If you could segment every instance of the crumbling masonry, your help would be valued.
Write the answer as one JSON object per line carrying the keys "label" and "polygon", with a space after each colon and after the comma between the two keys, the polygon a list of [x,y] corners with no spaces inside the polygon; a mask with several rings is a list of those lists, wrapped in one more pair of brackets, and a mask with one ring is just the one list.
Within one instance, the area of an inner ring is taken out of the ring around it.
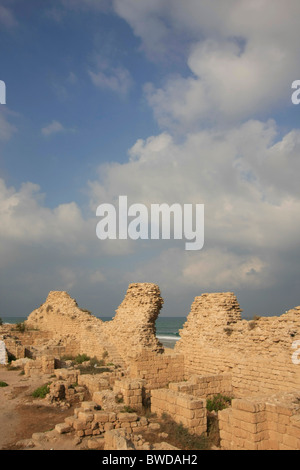
{"label": "crumbling masonry", "polygon": [[[65,355],[85,354],[101,358],[104,353],[124,372],[108,379],[107,384],[90,379],[93,395],[93,402],[105,409],[105,399],[113,399],[118,394],[122,396],[125,404],[138,410],[146,402],[151,402],[151,410],[161,416],[165,413],[184,425],[194,434],[206,433],[206,400],[219,393],[233,396],[232,406],[218,413],[221,443],[221,449],[300,449],[300,364],[292,359],[294,343],[300,339],[300,307],[295,308],[278,317],[261,317],[250,321],[242,320],[240,308],[234,293],[211,293],[196,297],[172,354],[166,351],[156,338],[155,323],[163,303],[158,286],[145,283],[130,285],[125,296],[112,321],[104,322],[78,307],[77,303],[65,292],[50,292],[45,303],[30,314],[26,322],[27,330],[21,344],[8,337],[4,339],[7,350],[17,357],[30,357],[37,360],[25,365],[28,375],[39,369],[55,369],[55,359]],[[124,427],[133,432],[142,425],[137,418],[120,416],[117,409],[104,424],[107,412],[88,409],[89,417],[81,413],[73,422],[80,432],[91,432],[92,424],[85,428],[82,423],[91,423],[98,419],[104,431],[110,432],[110,442],[118,441],[113,433],[115,428],[122,428],[121,420],[129,420]],[[67,427],[72,424],[70,419]]]}

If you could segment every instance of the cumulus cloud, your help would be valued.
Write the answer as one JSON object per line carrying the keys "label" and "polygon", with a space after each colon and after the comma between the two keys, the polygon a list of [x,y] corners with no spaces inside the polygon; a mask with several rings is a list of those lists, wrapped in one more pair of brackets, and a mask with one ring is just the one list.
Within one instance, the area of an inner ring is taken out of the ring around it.
{"label": "cumulus cloud", "polygon": [[[270,286],[279,281],[274,274],[279,264],[279,259],[285,252],[298,253],[298,235],[300,227],[300,202],[297,179],[299,162],[296,157],[300,151],[299,132],[293,131],[280,139],[274,122],[251,121],[227,131],[205,130],[189,135],[183,143],[177,144],[170,134],[166,133],[136,143],[129,152],[129,161],[125,164],[107,164],[99,169],[99,180],[90,183],[93,207],[101,201],[114,202],[120,194],[127,195],[130,202],[140,202],[148,206],[153,203],[203,203],[205,207],[205,242],[203,250],[192,255],[184,251],[184,243],[169,241],[167,246],[163,241],[159,246],[150,240],[142,245],[145,251],[158,250],[152,261],[144,262],[142,266],[136,268],[136,275],[144,279],[148,275],[171,287],[197,283],[204,288],[219,289],[225,286],[233,288]],[[173,269],[177,258],[177,270]],[[169,251],[173,244],[175,252]]]}
{"label": "cumulus cloud", "polygon": [[165,79],[161,88],[148,83],[145,88],[147,99],[154,111],[155,117],[163,128],[175,128],[187,132],[208,124],[231,125],[276,109],[281,105],[289,106],[290,102],[290,85],[298,74],[297,58],[300,52],[299,33],[297,22],[300,12],[300,4],[295,0],[289,0],[284,4],[278,0],[264,0],[257,2],[249,2],[245,0],[233,0],[225,3],[220,0],[213,2],[206,0],[200,2],[193,0],[182,1],[176,0],[166,0],[151,2],[143,0],[137,5],[134,0],[114,0],[116,12],[131,25],[136,35],[140,37],[143,47],[153,60],[160,59],[162,54],[169,57],[174,39],[184,43],[184,57],[190,73],[172,75]]}

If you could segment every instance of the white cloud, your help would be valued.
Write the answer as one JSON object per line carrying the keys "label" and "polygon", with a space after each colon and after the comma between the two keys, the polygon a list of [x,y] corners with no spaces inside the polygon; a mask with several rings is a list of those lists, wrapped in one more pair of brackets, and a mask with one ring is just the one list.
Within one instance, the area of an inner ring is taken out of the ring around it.
{"label": "white cloud", "polygon": [[72,131],[72,132],[75,130],[71,129],[66,129],[59,121],[53,120],[51,123],[41,129],[42,134],[46,137],[56,134],[61,133]]}
{"label": "white cloud", "polygon": [[[129,161],[125,164],[107,164],[99,169],[99,180],[90,183],[93,208],[101,202],[114,202],[119,195],[127,195],[129,204],[137,202],[149,205],[153,203],[205,203],[205,243],[202,251],[191,254],[184,251],[184,242],[163,242],[155,245],[151,240],[142,244],[145,252],[155,250],[154,260],[144,262],[140,267],[138,262],[134,273],[138,278],[145,279],[149,276],[172,289],[192,283],[192,278],[197,284],[202,272],[205,277],[201,282],[201,286],[207,289],[222,289],[222,284],[233,288],[270,286],[277,282],[276,270],[288,270],[290,256],[295,256],[299,249],[300,211],[300,201],[298,185],[300,143],[299,132],[295,131],[286,135],[279,142],[275,122],[249,121],[243,125],[224,131],[202,131],[190,135],[180,145],[167,133],[137,142],[129,152]],[[285,263],[281,260],[279,269],[279,257],[287,254]],[[174,246],[175,252],[168,256]]]}
{"label": "white cloud", "polygon": [[0,141],[6,141],[10,140],[13,135],[13,134],[17,132],[17,128],[8,121],[6,117],[6,112],[0,110]]}
{"label": "white cloud", "polygon": [[137,3],[133,0],[115,0],[114,5],[117,13],[126,20],[141,39],[143,47],[151,58],[160,60],[162,56],[166,58],[172,57],[172,49],[176,41],[183,44],[182,51],[190,73],[164,77],[164,84],[159,87],[148,84],[146,88],[146,95],[157,120],[163,128],[179,129],[183,132],[192,131],[208,124],[231,125],[279,108],[290,105],[290,85],[298,76],[298,59],[300,51],[300,36],[297,20],[300,14],[300,3],[296,0],[289,0],[284,3],[278,0],[262,0],[251,2],[247,0],[231,0],[225,3],[221,0],[212,1],[180,0],[163,0],[151,2],[144,0]]}
{"label": "white cloud", "polygon": [[42,243],[60,244],[65,247],[74,247],[74,244],[78,244],[76,251],[81,254],[86,249],[85,244],[88,236],[83,236],[85,232],[85,222],[78,206],[73,202],[65,204],[61,204],[54,209],[50,209],[44,206],[43,199],[39,186],[32,183],[26,183],[22,185],[19,191],[12,187],[7,187],[3,179],[0,179],[0,209],[1,217],[0,238],[3,243],[19,243],[22,245],[30,245]]}
{"label": "white cloud", "polygon": [[97,60],[97,67],[95,71],[91,70],[88,71],[90,77],[94,85],[104,90],[109,90],[117,93],[123,96],[127,94],[132,86],[133,81],[130,72],[125,68],[121,66],[110,66],[107,60],[103,60],[98,57]]}

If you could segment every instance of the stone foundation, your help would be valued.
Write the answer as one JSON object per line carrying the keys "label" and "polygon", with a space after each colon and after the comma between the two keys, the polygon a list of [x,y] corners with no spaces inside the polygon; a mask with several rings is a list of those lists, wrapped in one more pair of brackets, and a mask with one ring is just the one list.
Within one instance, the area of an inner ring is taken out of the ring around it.
{"label": "stone foundation", "polygon": [[157,389],[151,391],[151,411],[160,417],[166,414],[177,423],[184,426],[193,434],[200,435],[207,432],[207,423],[206,400],[194,397],[194,396],[181,393],[168,389]]}
{"label": "stone foundation", "polygon": [[232,407],[219,412],[219,422],[221,442],[221,448],[229,450],[300,450],[300,393],[298,394],[284,394],[270,397],[247,399],[237,399],[232,401]]}

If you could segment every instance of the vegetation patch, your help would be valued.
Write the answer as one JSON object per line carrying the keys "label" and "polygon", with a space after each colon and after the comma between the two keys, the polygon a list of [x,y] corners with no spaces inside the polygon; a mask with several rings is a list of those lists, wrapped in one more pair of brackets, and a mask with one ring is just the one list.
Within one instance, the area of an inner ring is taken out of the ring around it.
{"label": "vegetation patch", "polygon": [[36,389],[32,394],[33,397],[36,398],[45,398],[48,393],[49,393],[50,389],[49,387],[51,383],[48,383]]}
{"label": "vegetation patch", "polygon": [[0,381],[0,387],[7,387],[8,385],[6,382],[2,381]]}
{"label": "vegetation patch", "polygon": [[220,411],[231,406],[232,397],[227,396],[220,394],[216,394],[218,395],[214,395],[211,399],[207,399],[206,406],[206,407],[209,412],[216,411]]}
{"label": "vegetation patch", "polygon": [[132,408],[129,406],[124,406],[124,407],[121,411],[120,409],[120,413],[136,413],[136,410]]}
{"label": "vegetation patch", "polygon": [[79,354],[75,357],[74,361],[75,363],[80,364],[81,364],[90,360],[90,357],[85,354]]}
{"label": "vegetation patch", "polygon": [[[165,412],[162,416],[160,432],[167,433],[168,435],[167,442],[176,447],[182,450],[210,450],[211,444],[208,437],[203,434],[199,436],[191,434],[189,430],[182,424],[177,423],[168,415]],[[155,434],[156,440],[157,442],[157,434]]]}
{"label": "vegetation patch", "polygon": [[81,365],[79,368],[81,375],[88,374],[93,375],[97,374],[101,374],[104,372],[111,372],[111,369],[106,367],[102,367],[88,366]]}
{"label": "vegetation patch", "polygon": [[15,327],[16,330],[20,333],[24,333],[26,331],[26,327],[25,322],[20,322],[22,323],[17,323]]}

